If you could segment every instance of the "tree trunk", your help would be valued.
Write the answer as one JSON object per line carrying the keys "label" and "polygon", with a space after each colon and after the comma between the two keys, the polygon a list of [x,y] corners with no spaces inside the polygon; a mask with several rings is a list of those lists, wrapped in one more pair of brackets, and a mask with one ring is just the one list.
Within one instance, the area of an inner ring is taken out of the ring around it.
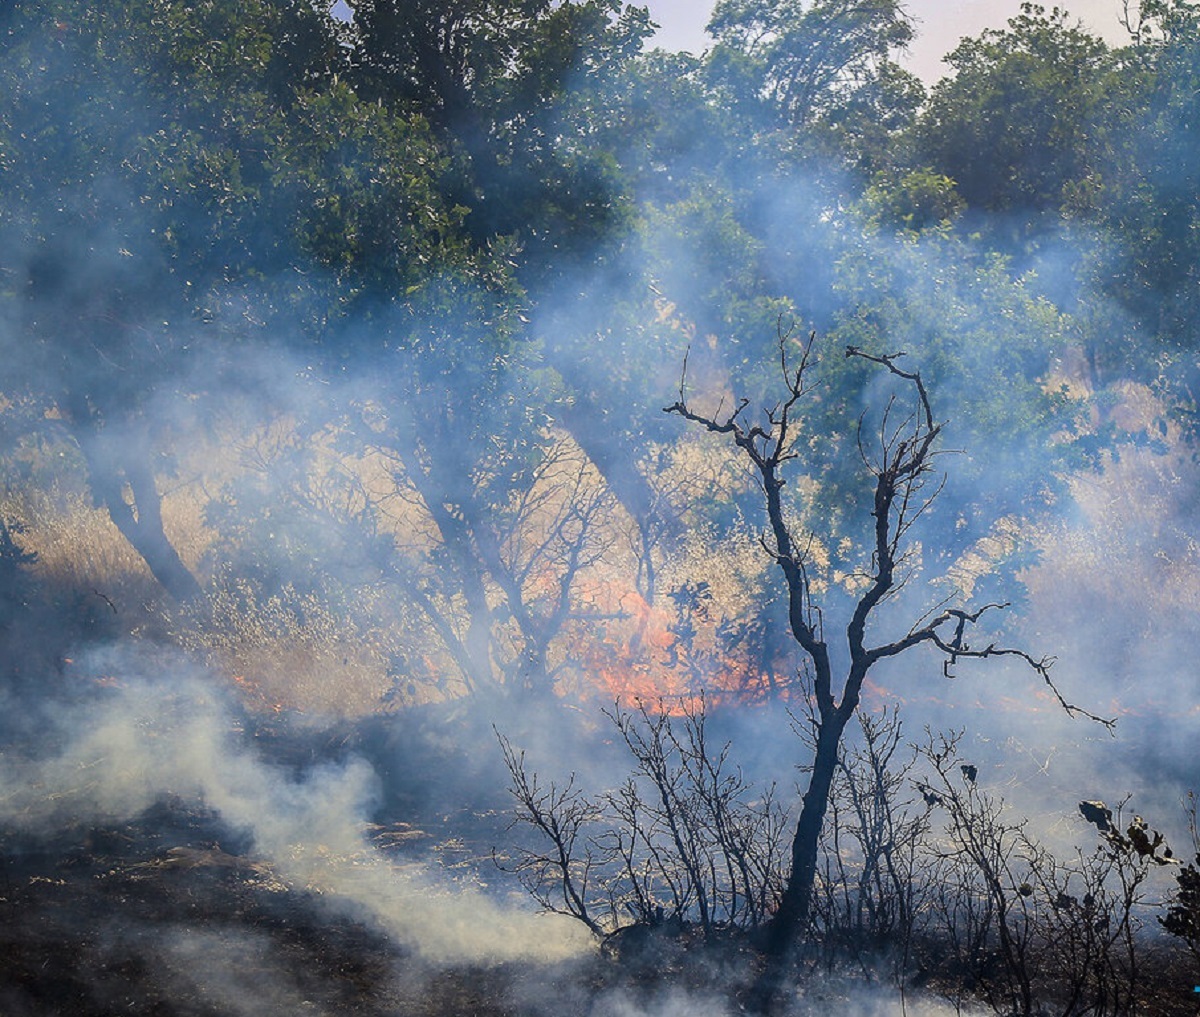
{"label": "tree trunk", "polygon": [[[89,470],[91,487],[96,500],[104,505],[110,517],[120,532],[141,557],[158,583],[176,602],[185,603],[198,599],[202,592],[200,584],[188,569],[162,529],[161,496],[156,487],[152,470],[141,455],[135,454],[125,462],[101,462],[89,444],[81,443]],[[127,484],[131,498],[127,500],[124,492]]]}
{"label": "tree trunk", "polygon": [[653,551],[662,542],[670,543],[685,530],[681,520],[657,493],[636,466],[641,451],[623,437],[603,409],[584,395],[580,385],[575,385],[575,404],[561,412],[561,422],[601,475],[616,499],[629,514],[637,527],[642,545],[641,553],[644,583],[639,592],[648,599],[653,599],[655,582]]}
{"label": "tree trunk", "polygon": [[[454,626],[448,618],[436,627],[447,636],[446,648],[452,654],[472,692],[480,692],[496,684],[491,657],[493,616],[489,605],[483,564],[479,559],[473,538],[473,527],[480,525],[473,518],[475,506],[469,492],[470,472],[464,461],[446,462],[450,452],[437,447],[437,437],[423,458],[414,448],[405,447],[403,435],[396,447],[407,476],[424,503],[438,531],[452,567],[448,570],[457,580],[458,588],[450,592],[462,595],[468,615],[465,631],[460,637],[454,634]],[[437,609],[429,598],[422,598],[422,606],[431,611]],[[447,441],[445,450],[454,447]]]}
{"label": "tree trunk", "polygon": [[767,925],[763,942],[765,964],[754,984],[747,1002],[751,1012],[768,1016],[788,1011],[786,994],[796,951],[808,926],[812,910],[820,838],[828,806],[831,786],[835,774],[842,734],[849,715],[835,708],[820,721],[816,750],[809,785],[803,796],[802,805],[792,843],[790,872],[779,907]]}
{"label": "tree trunk", "polygon": [[784,961],[804,935],[811,913],[819,843],[839,754],[839,747],[848,714],[836,711],[821,722],[809,785],[803,797],[801,810],[792,842],[790,874],[779,907],[769,924],[766,945],[769,956]]}

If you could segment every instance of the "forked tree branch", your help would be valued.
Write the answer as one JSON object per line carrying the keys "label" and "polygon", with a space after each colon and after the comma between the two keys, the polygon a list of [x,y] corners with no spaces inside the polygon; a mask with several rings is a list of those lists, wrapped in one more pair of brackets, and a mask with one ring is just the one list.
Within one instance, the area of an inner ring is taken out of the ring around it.
{"label": "forked tree branch", "polygon": [[[896,396],[887,401],[878,430],[878,451],[872,461],[862,437],[865,421],[860,419],[858,451],[874,482],[866,586],[854,606],[846,630],[850,663],[836,699],[830,654],[822,632],[805,557],[788,526],[782,496],[784,463],[796,456],[792,417],[807,388],[805,375],[812,364],[813,336],[804,345],[799,365],[793,368],[787,358],[791,331],[779,327],[780,363],[786,397],[765,415],[766,424],[744,424],[745,399],[728,415],[699,413],[688,404],[685,366],[678,402],[664,409],[717,433],[729,435],[753,464],[763,489],[772,541],[761,541],[784,575],[788,593],[790,629],[812,666],[814,702],[814,756],[792,843],[791,872],[767,937],[768,953],[783,960],[808,927],[816,878],[818,844],[830,798],[845,726],[857,709],[867,674],[876,663],[924,644],[943,654],[943,671],[949,676],[958,660],[1008,656],[1018,658],[1040,676],[1069,715],[1083,715],[1110,728],[1113,724],[1066,701],[1050,677],[1053,658],[1037,658],[1023,650],[989,645],[977,649],[967,643],[967,632],[987,611],[1004,606],[991,604],[972,612],[947,607],[925,615],[902,638],[872,646],[867,643],[868,624],[881,604],[905,585],[896,568],[903,561],[905,536],[942,490],[944,478],[932,483],[942,426],[935,418],[921,374],[898,366],[902,353],[872,354],[850,346],[844,354],[880,366],[909,387],[916,403],[912,412],[898,420]],[[784,983],[779,965],[766,968],[760,993],[769,1002]]]}
{"label": "forked tree branch", "polygon": [[786,396],[765,414],[766,424],[746,422],[747,399],[740,399],[732,411],[699,412],[687,401],[687,358],[681,376],[678,401],[664,409],[715,433],[729,435],[751,462],[766,495],[770,539],[762,535],[759,542],[784,573],[789,595],[789,621],[794,638],[814,663],[814,687],[818,708],[824,718],[837,713],[844,722],[856,707],[865,673],[877,662],[925,644],[944,654],[943,672],[950,677],[958,660],[1005,656],[1018,657],[1040,676],[1067,714],[1082,716],[1111,728],[1113,723],[1066,700],[1049,674],[1053,658],[1038,658],[1023,650],[991,644],[977,649],[966,643],[967,630],[987,612],[1008,606],[991,603],[974,612],[948,608],[925,618],[900,639],[873,646],[867,644],[868,621],[884,601],[904,586],[904,578],[896,573],[904,555],[904,537],[943,490],[946,478],[934,468],[943,427],[935,418],[929,394],[920,373],[900,367],[904,352],[874,354],[850,345],[844,355],[878,365],[910,386],[916,401],[912,413],[895,422],[896,396],[888,400],[878,432],[878,451],[872,457],[864,448],[860,419],[859,453],[875,481],[872,508],[873,528],[867,586],[856,603],[846,631],[852,663],[838,703],[835,698],[821,618],[806,565],[809,542],[796,539],[787,522],[781,497],[783,464],[796,457],[794,427],[796,407],[809,390],[807,375],[814,363],[815,333],[803,343],[798,364],[788,359],[793,331],[779,326],[780,371]]}
{"label": "forked tree branch", "polygon": [[763,541],[763,545],[784,574],[789,596],[789,626],[794,638],[815,663],[815,692],[822,710],[829,711],[835,708],[830,675],[828,649],[823,639],[819,614],[815,611],[810,581],[805,565],[805,555],[798,548],[786,521],[781,493],[785,482],[781,474],[782,465],[794,457],[792,412],[808,390],[807,375],[813,364],[815,332],[801,345],[799,362],[794,364],[787,353],[795,329],[784,328],[781,320],[778,329],[780,368],[786,395],[782,401],[766,413],[766,425],[744,423],[741,418],[749,400],[741,399],[736,409],[727,415],[699,413],[690,406],[686,392],[686,358],[680,384],[680,399],[663,410],[698,424],[710,432],[729,435],[754,466],[766,498],[767,512],[773,544]]}

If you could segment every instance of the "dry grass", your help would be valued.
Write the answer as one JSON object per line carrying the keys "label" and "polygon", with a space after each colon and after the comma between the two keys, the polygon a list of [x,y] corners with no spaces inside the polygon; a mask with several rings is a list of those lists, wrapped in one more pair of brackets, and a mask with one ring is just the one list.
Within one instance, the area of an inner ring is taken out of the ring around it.
{"label": "dry grass", "polygon": [[[1076,606],[1081,617],[1095,617],[1096,606],[1103,603],[1112,616],[1148,618],[1161,613],[1173,618],[1200,613],[1200,535],[1195,527],[1194,494],[1200,487],[1200,463],[1180,444],[1177,430],[1172,425],[1165,430],[1163,448],[1127,447],[1108,457],[1100,475],[1080,475],[1071,480],[1071,494],[1079,509],[1078,518],[1046,528],[1041,538],[1042,560],[1026,577],[1031,593],[1047,603],[1086,600]],[[1120,427],[1135,431],[1152,428],[1164,409],[1144,387],[1129,385],[1113,415]]]}
{"label": "dry grass", "polygon": [[[202,611],[183,613],[169,605],[138,554],[125,542],[104,511],[90,505],[82,479],[68,470],[53,484],[29,484],[0,499],[0,515],[24,524],[21,545],[38,556],[34,572],[57,604],[85,604],[106,614],[107,630],[167,640],[197,653],[240,685],[253,707],[355,717],[389,706],[458,697],[466,690],[460,673],[414,600],[399,584],[339,591],[337,604],[288,588],[268,593],[234,577],[237,547],[224,547],[226,576],[200,575],[209,595]],[[697,505],[727,509],[746,489],[748,474],[726,442],[688,431],[676,442],[651,451],[643,467],[662,500],[692,522],[674,549],[653,551],[659,585],[651,602],[641,598],[634,524],[617,504],[596,514],[587,546],[598,553],[577,572],[573,614],[548,654],[565,692],[609,695],[616,681],[647,690],[678,689],[703,662],[717,686],[745,664],[718,646],[717,628],[751,618],[776,580],[772,566],[755,542],[752,522],[738,539],[717,539],[718,529],[688,514]],[[1067,629],[1098,618],[1193,619],[1200,610],[1200,543],[1189,512],[1200,471],[1168,431],[1167,453],[1125,448],[1101,474],[1072,480],[1080,514],[1038,533],[1043,561],[1025,574],[1035,612]],[[462,598],[436,582],[438,534],[398,460],[378,450],[341,456],[333,435],[317,436],[307,483],[333,517],[377,514],[380,535],[394,542],[400,567],[425,582],[430,599],[460,634],[467,624]],[[162,479],[164,528],[190,569],[221,569],[215,532],[204,524],[205,507],[233,479],[269,469],[274,457],[293,455],[302,440],[289,420],[251,427],[242,419],[181,455],[176,479]],[[560,435],[560,450],[521,504],[512,507],[515,520],[502,551],[518,567],[537,558],[523,583],[529,605],[551,602],[563,567],[562,549],[544,543],[546,531],[563,519],[564,498],[596,498],[604,482],[569,439]],[[949,580],[964,594],[1027,534],[1019,520],[1004,520],[952,570]],[[705,590],[687,661],[676,650],[674,593],[688,588]],[[1146,428],[1162,415],[1150,392],[1130,386],[1111,413],[1122,428]],[[827,549],[815,542],[809,550],[818,580],[852,586],[851,578],[831,573]],[[496,622],[496,652],[516,656],[522,643],[512,620]],[[502,609],[503,594],[493,582],[488,597]]]}
{"label": "dry grass", "polygon": [[23,549],[37,556],[31,571],[41,587],[68,617],[97,610],[106,616],[108,626],[131,635],[160,631],[165,596],[140,556],[123,538],[105,511],[94,507],[81,494],[58,494],[32,489],[0,499],[0,515],[21,525],[20,542]]}
{"label": "dry grass", "polygon": [[300,594],[290,587],[265,598],[251,584],[236,580],[212,591],[204,606],[204,621],[181,624],[176,635],[187,649],[198,652],[239,686],[249,706],[268,711],[288,710],[329,718],[358,717],[378,711],[391,687],[387,648],[379,632],[364,631],[352,620],[335,613],[314,594]]}

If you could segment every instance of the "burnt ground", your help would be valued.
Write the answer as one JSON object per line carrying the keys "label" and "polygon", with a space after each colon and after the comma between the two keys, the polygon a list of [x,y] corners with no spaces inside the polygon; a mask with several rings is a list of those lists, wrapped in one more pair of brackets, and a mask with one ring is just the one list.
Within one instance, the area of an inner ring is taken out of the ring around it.
{"label": "burnt ground", "polygon": [[239,1013],[401,1013],[394,995],[395,971],[405,960],[385,939],[351,920],[330,915],[318,902],[280,882],[265,864],[245,856],[212,816],[174,804],[164,804],[132,824],[65,831],[50,840],[5,836],[0,892],[0,1012],[10,1017],[59,1014],[86,1017],[115,1014],[202,1017]]}
{"label": "burnt ground", "polygon": [[[559,966],[461,964],[433,969],[372,926],[334,909],[321,896],[290,884],[252,850],[251,842],[198,802],[169,797],[133,820],[99,827],[79,824],[36,836],[0,827],[0,1017],[294,1017],[348,1015],[403,1017],[712,1017],[743,1012],[756,963],[753,952],[735,938],[713,950],[696,950],[683,934],[642,945],[636,929],[587,960]],[[404,815],[410,822],[380,826],[373,840],[382,851],[436,854],[444,861],[479,868],[505,835],[500,776],[445,752],[440,755],[415,731],[300,738],[260,728],[252,734],[270,761],[300,771],[350,752],[366,754],[380,771],[390,759],[397,778],[386,783],[382,819]],[[792,1015],[840,1012],[846,1017],[900,1013],[897,998],[865,995],[866,990],[814,984],[796,1004]],[[1199,1011],[1175,958],[1147,959],[1157,970],[1154,997],[1143,1000],[1144,1014],[1192,1017]],[[964,998],[950,982],[926,985],[927,1006],[909,997],[907,1013],[923,1017],[956,1012],[935,998]],[[460,845],[439,851],[432,829]],[[450,780],[453,815],[441,794]]]}
{"label": "burnt ground", "polygon": [[[353,1015],[360,1017],[584,1017],[720,1017],[745,1011],[747,983],[756,961],[743,942],[731,941],[719,950],[694,951],[680,937],[649,944],[615,942],[593,959],[562,966],[466,965],[433,969],[366,924],[331,909],[319,896],[287,885],[209,813],[179,801],[165,801],[131,823],[102,827],[80,827],[41,839],[0,831],[0,1014],[4,1017],[275,1017]],[[863,989],[815,985],[795,1004],[794,1016],[839,1011],[851,1017],[899,1012],[897,997],[866,996]],[[1167,962],[1161,978],[1162,993],[1142,1001],[1145,1014],[1193,1016],[1193,1001],[1180,991]],[[907,1013],[940,1016],[956,1012],[954,1005],[909,997]]]}
{"label": "burnt ground", "polygon": [[[391,1017],[516,1016],[540,1011],[541,1003],[528,997],[528,970],[516,965],[463,965],[432,969],[369,925],[335,911],[318,895],[289,886],[209,811],[172,799],[127,824],[64,830],[47,839],[0,831],[0,1014],[4,1017],[177,1017],[383,1015]],[[564,976],[585,988],[598,978],[597,962]]]}
{"label": "burnt ground", "polygon": [[[561,1013],[551,1002],[567,990],[590,997],[614,971],[599,958],[564,972],[531,971],[528,965],[466,965],[433,969],[368,923],[336,910],[320,895],[292,885],[252,850],[251,841],[198,801],[168,797],[132,820],[96,826],[76,822],[35,834],[0,824],[0,1017],[116,1017],[193,1017],[327,1015],[418,1017],[469,1014],[487,1017]],[[363,752],[384,777],[381,816],[394,820],[372,839],[388,854],[415,853],[455,865],[490,866],[490,847],[508,824],[495,808],[506,801],[499,773],[479,774],[476,762],[451,749],[463,741],[396,724],[347,732],[296,731],[285,726],[252,724],[245,718],[245,730],[270,765],[301,774],[316,765]],[[485,829],[467,830],[480,815]],[[398,814],[414,822],[393,822]]]}
{"label": "burnt ground", "polygon": [[721,965],[685,971],[682,950],[657,953],[652,964],[608,953],[578,963],[537,969],[517,964],[429,967],[372,927],[331,909],[319,896],[287,885],[212,813],[178,800],[169,800],[129,823],[63,830],[48,838],[0,831],[0,1014],[4,1017],[205,1017],[297,1015],[383,1017],[540,1017],[544,1015],[629,1013],[634,1000],[653,1001],[677,984],[715,992]]}

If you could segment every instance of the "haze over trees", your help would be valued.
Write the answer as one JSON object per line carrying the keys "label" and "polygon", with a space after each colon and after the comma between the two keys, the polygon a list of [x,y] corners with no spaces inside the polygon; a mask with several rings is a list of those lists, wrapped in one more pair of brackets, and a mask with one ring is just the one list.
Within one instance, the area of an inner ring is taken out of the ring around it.
{"label": "haze over trees", "polygon": [[[713,710],[815,703],[815,744],[793,746],[782,768],[816,759],[793,851],[720,848],[748,866],[723,920],[706,903],[702,924],[772,927],[780,954],[833,914],[818,871],[827,816],[870,775],[895,798],[905,781],[878,760],[852,775],[842,734],[877,679],[913,699],[954,697],[942,660],[1008,655],[1033,674],[1006,673],[1016,699],[1045,692],[1054,640],[1027,605],[1056,576],[1046,548],[1093,508],[1079,496],[1141,470],[1171,473],[1169,508],[1188,504],[1200,426],[1200,146],[1192,131],[1200,87],[1200,13],[1186,0],[1148,0],[1125,7],[1126,45],[1113,48],[1060,11],[1029,4],[1004,27],[961,42],[928,90],[897,62],[917,28],[897,2],[720,0],[702,55],[647,51],[648,11],[616,0],[353,0],[345,17],[312,0],[117,0],[102,5],[16,0],[0,9],[0,633],[12,696],[73,695],[79,647],[133,643],[189,654],[252,715],[354,725],[418,715],[488,722],[613,712],[622,741],[645,770],[675,724]],[[1047,874],[1052,866],[981,800],[943,786],[957,756],[930,736],[923,779],[954,817],[987,818],[997,851],[1019,841]],[[1150,540],[1167,570],[1148,616],[1190,610],[1193,530],[1173,515]],[[1131,879],[1126,916],[1151,865],[1128,824],[1102,842],[1112,864],[1061,880]],[[576,799],[541,798],[513,734],[503,747],[519,802],[534,823]],[[963,900],[990,900],[1007,945],[1019,940],[996,876],[980,891],[957,869]],[[1187,868],[1167,927],[1194,948],[1194,868]],[[1035,1011],[1021,951],[1006,956],[1004,1004]],[[705,798],[775,836],[775,813],[738,812],[742,786]],[[626,920],[617,907],[602,922],[583,892],[565,910],[599,934]],[[1051,684],[1052,703],[1108,716],[1112,703]],[[1078,992],[1117,1013],[1125,992],[1089,982]],[[661,904],[647,890],[629,914],[651,925]],[[844,648],[825,641],[830,618],[851,618]],[[569,898],[575,864],[567,851],[552,868]],[[925,671],[886,670],[926,648]],[[865,720],[868,750],[892,737]],[[1055,936],[1029,917],[1027,943]],[[987,630],[1003,615],[1020,639]]]}

